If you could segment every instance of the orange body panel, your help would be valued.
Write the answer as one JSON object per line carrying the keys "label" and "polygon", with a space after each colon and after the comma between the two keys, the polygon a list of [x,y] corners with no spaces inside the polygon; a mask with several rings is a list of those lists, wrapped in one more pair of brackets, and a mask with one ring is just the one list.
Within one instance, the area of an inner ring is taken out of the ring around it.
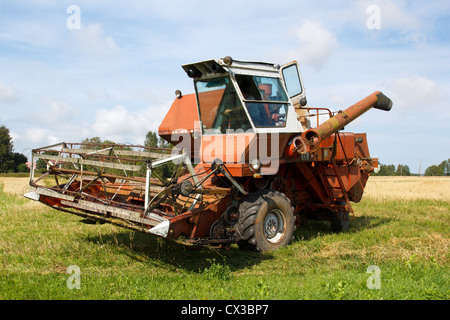
{"label": "orange body panel", "polygon": [[198,113],[195,94],[190,94],[182,96],[181,98],[176,98],[168,112],[162,122],[159,128],[158,133],[160,137],[169,142],[176,144],[179,140],[172,140],[172,134],[174,133],[193,132],[194,128],[195,121],[199,121]]}

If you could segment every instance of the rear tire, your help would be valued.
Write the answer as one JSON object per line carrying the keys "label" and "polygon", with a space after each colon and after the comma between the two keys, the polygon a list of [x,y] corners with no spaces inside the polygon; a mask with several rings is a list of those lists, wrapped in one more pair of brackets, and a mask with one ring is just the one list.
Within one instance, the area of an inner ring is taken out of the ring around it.
{"label": "rear tire", "polygon": [[238,241],[237,244],[241,249],[262,252],[274,250],[289,244],[292,238],[294,229],[294,220],[293,209],[289,200],[285,195],[277,191],[267,190],[260,190],[250,195],[239,205],[239,220],[235,227]]}

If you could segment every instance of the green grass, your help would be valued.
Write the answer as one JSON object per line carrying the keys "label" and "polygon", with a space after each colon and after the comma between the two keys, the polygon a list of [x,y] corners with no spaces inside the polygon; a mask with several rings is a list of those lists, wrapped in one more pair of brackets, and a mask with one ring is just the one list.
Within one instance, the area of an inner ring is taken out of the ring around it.
{"label": "green grass", "polygon": [[[423,200],[412,201],[364,200],[354,206],[356,214],[349,231],[341,234],[331,233],[328,223],[316,222],[297,229],[292,244],[275,252],[261,254],[241,251],[234,245],[227,250],[185,245],[177,242],[129,231],[107,224],[84,224],[79,217],[57,211],[19,196],[5,193],[0,185],[0,299],[223,299],[227,300],[256,299],[418,299],[448,300],[450,296],[448,255],[450,202]],[[67,283],[71,274],[67,273],[67,268],[73,264],[80,268],[80,289],[69,289]],[[367,270],[372,264],[380,269],[381,289],[368,289],[367,282],[371,275]]]}

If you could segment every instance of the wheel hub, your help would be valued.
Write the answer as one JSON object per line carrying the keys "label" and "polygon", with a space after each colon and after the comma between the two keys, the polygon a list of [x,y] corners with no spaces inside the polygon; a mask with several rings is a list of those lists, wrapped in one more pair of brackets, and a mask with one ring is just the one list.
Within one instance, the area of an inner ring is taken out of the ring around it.
{"label": "wheel hub", "polygon": [[280,211],[276,209],[269,211],[264,220],[264,233],[266,238],[269,242],[274,243],[278,242],[281,238],[283,234],[284,225],[282,215]]}

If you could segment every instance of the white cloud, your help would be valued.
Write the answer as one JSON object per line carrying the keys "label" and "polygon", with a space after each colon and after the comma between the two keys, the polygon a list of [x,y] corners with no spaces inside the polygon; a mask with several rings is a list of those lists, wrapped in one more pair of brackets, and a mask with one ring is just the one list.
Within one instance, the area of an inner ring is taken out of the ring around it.
{"label": "white cloud", "polygon": [[445,95],[437,84],[431,80],[417,75],[411,74],[403,73],[391,81],[388,86],[392,93],[392,99],[395,103],[396,107],[404,109],[421,108],[424,106],[431,107],[445,99]]}
{"label": "white cloud", "polygon": [[73,113],[71,109],[67,103],[62,101],[56,101],[52,100],[49,105],[52,115],[59,119],[68,117],[69,116]]}
{"label": "white cloud", "polygon": [[47,145],[51,145],[60,142],[58,137],[51,132],[50,130],[38,127],[32,127],[24,130],[24,133],[20,135],[16,135],[21,137],[21,140],[23,140],[32,145],[41,147]]}
{"label": "white cloud", "polygon": [[110,36],[106,36],[101,24],[97,23],[93,23],[86,26],[81,26],[81,28],[72,30],[71,31],[80,47],[81,50],[87,53],[93,54],[97,56],[102,57],[114,56],[120,52],[120,47],[115,43],[114,39]]}
{"label": "white cloud", "polygon": [[130,111],[122,105],[117,105],[111,109],[102,109],[97,111],[95,121],[90,132],[104,140],[108,139],[117,143],[121,143],[142,144],[148,131],[157,131],[160,124],[165,116],[165,112],[161,112],[161,110],[168,110],[167,106],[162,108],[152,107],[145,110],[136,112]]}
{"label": "white cloud", "polygon": [[294,54],[299,57],[302,63],[310,65],[316,69],[321,69],[329,58],[337,46],[338,42],[334,35],[318,21],[304,20],[299,27],[292,27],[289,29],[289,33],[295,36],[299,42],[300,47],[296,51]]}
{"label": "white cloud", "polygon": [[[63,101],[45,97],[46,98],[42,98],[37,97],[29,103],[34,107],[29,109],[27,113],[22,115],[28,119],[39,125],[53,128],[59,132],[66,129],[68,124],[74,121],[80,110],[70,107],[68,103]],[[15,113],[16,115],[24,110],[17,110]]]}
{"label": "white cloud", "polygon": [[341,108],[347,106],[348,103],[346,98],[340,95],[334,94],[329,94],[327,97],[331,104],[336,107],[339,108]]}
{"label": "white cloud", "polygon": [[0,102],[10,102],[15,100],[16,99],[16,95],[14,90],[12,86],[4,84],[5,83],[0,82]]}

